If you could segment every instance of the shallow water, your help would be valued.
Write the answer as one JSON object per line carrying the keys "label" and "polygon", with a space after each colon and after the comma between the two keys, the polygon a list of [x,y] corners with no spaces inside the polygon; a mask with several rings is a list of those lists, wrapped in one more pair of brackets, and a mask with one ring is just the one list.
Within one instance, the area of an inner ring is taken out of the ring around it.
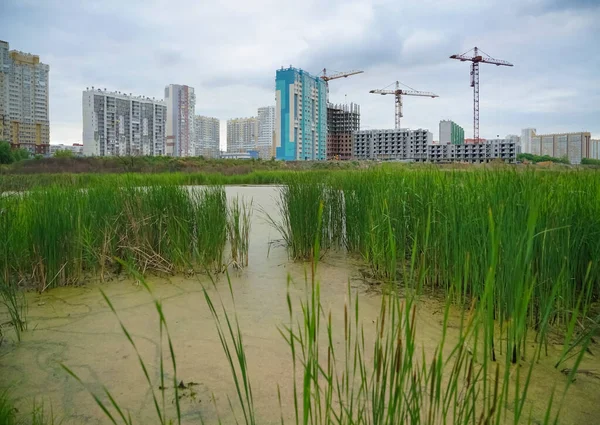
{"label": "shallow water", "polygon": [[[78,374],[91,390],[100,392],[104,383],[122,406],[128,408],[137,424],[157,423],[151,396],[134,351],[125,338],[116,319],[100,295],[99,287],[105,291],[134,339],[153,379],[154,390],[158,397],[159,340],[157,315],[150,296],[143,287],[128,279],[117,279],[111,282],[91,283],[84,287],[55,289],[43,294],[29,294],[29,328],[20,344],[9,342],[0,347],[0,390],[9,385],[21,411],[27,411],[34,399],[52,405],[54,412],[65,419],[64,424],[103,424],[108,422],[87,391],[60,367],[61,362]],[[264,219],[259,208],[275,214],[276,187],[226,187],[228,197],[239,195],[255,201],[250,243],[249,267],[240,272],[232,272],[231,281],[247,354],[259,424],[278,423],[280,417],[277,384],[281,386],[282,409],[286,418],[292,415],[291,357],[289,348],[278,331],[278,327],[289,322],[286,298],[288,273],[293,277],[292,299],[299,299],[304,292],[305,265],[289,261],[284,246],[275,242],[281,237]],[[148,278],[155,296],[162,300],[177,359],[179,379],[189,385],[181,401],[185,424],[199,423],[200,416],[207,424],[216,423],[217,411],[225,424],[234,422],[228,407],[228,395],[236,405],[236,395],[229,368],[199,283],[209,285],[207,278],[187,278],[178,276],[169,278]],[[359,261],[349,259],[339,253],[329,252],[319,266],[318,276],[322,284],[321,300],[325,308],[331,310],[334,329],[343,329],[344,306],[349,283],[353,291],[360,294],[361,315],[368,338],[373,333],[382,298],[360,279]],[[562,424],[596,424],[600,415],[600,381],[591,374],[580,374],[566,397]],[[533,419],[540,419],[552,388],[564,386],[567,377],[551,367],[560,347],[550,347],[550,357],[544,357],[535,370],[530,393]],[[435,300],[423,299],[418,310],[417,339],[427,353],[432,353],[441,338],[442,310]],[[208,290],[214,299],[220,293],[226,305],[231,308],[226,277],[221,276],[215,288]],[[582,368],[600,374],[600,361],[586,354]],[[165,401],[172,406],[173,395],[171,368],[167,367],[169,378]],[[591,348],[595,355],[600,349],[597,345]]]}

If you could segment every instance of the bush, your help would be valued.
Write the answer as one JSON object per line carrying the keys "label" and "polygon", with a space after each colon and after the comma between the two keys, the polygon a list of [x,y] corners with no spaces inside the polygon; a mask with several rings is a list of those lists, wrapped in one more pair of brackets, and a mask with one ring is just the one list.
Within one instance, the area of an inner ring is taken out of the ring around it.
{"label": "bush", "polygon": [[581,163],[583,165],[593,165],[600,166],[600,160],[598,159],[586,158],[582,158]]}
{"label": "bush", "polygon": [[68,150],[57,150],[53,155],[53,157],[60,158],[70,158],[74,157],[74,155],[72,151]]}
{"label": "bush", "polygon": [[526,160],[533,163],[544,162],[549,162],[566,164],[570,164],[570,162],[566,156],[558,158],[545,155],[539,156],[541,155],[536,155],[528,153],[522,153],[517,155],[517,160],[522,161]]}
{"label": "bush", "polygon": [[0,141],[0,164],[9,164],[20,161],[25,160],[30,158],[30,153],[28,150],[21,148],[12,151],[9,143],[5,141]]}
{"label": "bush", "polygon": [[10,164],[14,162],[14,158],[11,151],[9,143],[4,141],[0,141],[0,164]]}

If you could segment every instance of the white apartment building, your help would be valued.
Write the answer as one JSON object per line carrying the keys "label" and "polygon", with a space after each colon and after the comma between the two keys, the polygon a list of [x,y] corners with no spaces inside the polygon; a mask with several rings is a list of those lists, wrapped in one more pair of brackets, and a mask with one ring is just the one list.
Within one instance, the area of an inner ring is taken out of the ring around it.
{"label": "white apartment building", "polygon": [[527,129],[523,129],[522,128],[520,141],[521,145],[521,152],[524,153],[532,153],[531,148],[532,150],[532,138],[536,133],[536,129],[534,128],[525,128]]}
{"label": "white apartment building", "polygon": [[546,155],[558,158],[566,157],[571,164],[580,164],[582,158],[589,158],[591,153],[590,145],[591,135],[589,132],[579,132],[575,133],[564,133],[546,134],[538,135],[534,133],[531,137],[531,149],[529,153],[542,156]]}
{"label": "white apartment building", "polygon": [[258,117],[258,130],[257,149],[259,153],[259,157],[263,159],[271,159],[275,154],[273,146],[273,142],[275,127],[275,106],[267,106],[258,108],[257,119]]}
{"label": "white apartment building", "polygon": [[93,87],[83,92],[83,137],[84,155],[89,156],[157,156],[165,154],[165,130],[167,109],[164,101],[146,97],[97,89]]}
{"label": "white apartment building", "polygon": [[245,153],[251,150],[257,150],[258,134],[258,121],[257,117],[251,117],[247,118],[238,118],[227,120],[227,153]]}
{"label": "white apartment building", "polygon": [[433,143],[433,137],[432,133],[424,129],[413,130],[405,129],[388,129],[384,130],[362,130],[354,133],[353,154],[353,158],[361,160],[371,159],[374,160],[403,160],[426,161],[428,152],[428,145]]}
{"label": "white apartment building", "polygon": [[194,145],[195,151],[195,156],[203,156],[206,158],[219,158],[220,152],[220,120],[216,118],[197,115],[194,119],[194,129],[195,141]]}
{"label": "white apartment building", "polygon": [[33,153],[44,154],[48,153],[50,135],[49,126],[49,66],[40,62],[39,56],[14,50],[9,50],[9,43],[0,40],[0,140],[6,140],[14,146],[26,149]]}
{"label": "white apartment building", "polygon": [[591,139],[590,142],[590,156],[588,156],[592,159],[596,159],[600,160],[600,139]]}
{"label": "white apartment building", "polygon": [[166,132],[166,155],[180,157],[193,156],[195,152],[194,145],[195,138],[194,133],[194,127],[195,105],[196,101],[194,89],[186,85],[171,84],[165,88],[165,98],[167,109]]}

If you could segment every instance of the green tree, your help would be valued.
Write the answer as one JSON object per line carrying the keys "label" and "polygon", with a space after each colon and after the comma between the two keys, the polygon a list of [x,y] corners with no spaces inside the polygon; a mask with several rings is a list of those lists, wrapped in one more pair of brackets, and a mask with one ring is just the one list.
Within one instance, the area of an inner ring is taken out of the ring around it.
{"label": "green tree", "polygon": [[14,162],[18,162],[27,159],[29,159],[31,156],[30,152],[25,149],[21,148],[12,151],[12,154]]}
{"label": "green tree", "polygon": [[9,164],[15,161],[11,151],[10,145],[9,143],[4,141],[0,141],[0,164]]}
{"label": "green tree", "polygon": [[56,150],[53,156],[57,158],[70,158],[74,157],[74,155],[72,151],[68,150]]}

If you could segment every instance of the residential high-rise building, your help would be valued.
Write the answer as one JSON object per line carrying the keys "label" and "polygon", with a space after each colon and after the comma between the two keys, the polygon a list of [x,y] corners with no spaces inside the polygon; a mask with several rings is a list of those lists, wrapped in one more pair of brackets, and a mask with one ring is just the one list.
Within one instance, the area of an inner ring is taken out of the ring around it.
{"label": "residential high-rise building", "polygon": [[258,132],[257,149],[259,154],[259,158],[266,159],[271,159],[274,155],[273,145],[275,125],[275,106],[266,106],[258,108],[257,119],[258,117]]}
{"label": "residential high-rise building", "polygon": [[157,156],[165,154],[165,133],[167,108],[164,101],[152,99],[147,97],[96,89],[92,88],[83,91],[83,151],[86,156]]}
{"label": "residential high-rise building", "polygon": [[339,105],[329,104],[327,108],[327,121],[328,125],[327,138],[327,159],[331,159],[348,160],[352,158],[353,150],[353,133],[360,129],[360,106],[351,102],[350,104]]}
{"label": "residential high-rise building", "polygon": [[171,84],[165,88],[165,99],[167,107],[166,142],[166,155],[179,157],[194,156],[194,127],[195,105],[196,100],[193,88],[186,85]]}
{"label": "residential high-rise building", "polygon": [[591,139],[590,142],[590,158],[593,159],[600,159],[600,139]]}
{"label": "residential high-rise building", "polygon": [[561,158],[566,157],[571,164],[580,164],[582,158],[589,158],[591,153],[590,145],[591,135],[589,132],[565,133],[538,135],[534,132],[531,137],[531,149],[529,153],[542,156],[547,155],[553,157]]}
{"label": "residential high-rise building", "polygon": [[50,137],[49,126],[49,66],[40,62],[40,56],[9,49],[8,42],[0,41],[0,140],[6,140],[14,147],[18,147],[26,149],[33,153],[48,154]]}
{"label": "residential high-rise building", "polygon": [[531,148],[532,150],[531,142],[532,144],[532,138],[535,134],[537,129],[533,128],[525,128],[527,129],[522,129],[521,134],[520,143],[521,141],[521,151],[524,153],[532,153]]}
{"label": "residential high-rise building", "polygon": [[277,70],[276,75],[276,107],[275,144],[276,158],[282,160],[326,160],[327,116],[327,98],[325,81],[302,70],[291,67],[290,68]]}
{"label": "residential high-rise building", "polygon": [[439,140],[440,144],[446,144],[448,143],[456,145],[460,145],[465,143],[464,133],[464,129],[460,126],[454,122],[449,120],[442,120],[439,124]]}
{"label": "residential high-rise building", "polygon": [[196,115],[194,119],[194,134],[195,138],[194,149],[196,156],[203,156],[207,158],[219,158],[220,150],[220,120],[217,118]]}
{"label": "residential high-rise building", "polygon": [[258,133],[258,121],[257,117],[251,117],[247,118],[238,118],[227,120],[227,153],[246,153],[249,151],[257,149]]}

